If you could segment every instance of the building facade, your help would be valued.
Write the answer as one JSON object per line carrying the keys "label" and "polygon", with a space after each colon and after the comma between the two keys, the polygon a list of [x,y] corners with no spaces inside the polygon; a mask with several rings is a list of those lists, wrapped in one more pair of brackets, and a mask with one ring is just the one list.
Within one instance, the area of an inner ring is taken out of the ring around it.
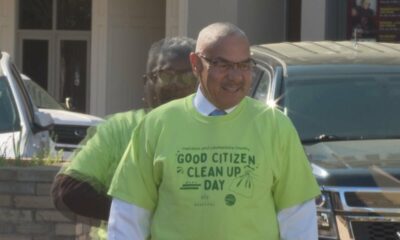
{"label": "building facade", "polygon": [[[152,43],[166,36],[187,36],[195,38],[199,30],[208,24],[217,21],[227,21],[236,24],[247,33],[252,44],[320,38],[324,40],[326,23],[321,21],[319,27],[310,29],[306,23],[313,21],[308,8],[313,9],[315,20],[319,18],[324,19],[326,15],[325,8],[326,0],[318,4],[311,0],[296,1],[284,0],[204,0],[200,1],[182,0],[0,0],[0,49],[10,53],[20,70],[37,82],[61,102],[68,98],[78,111],[104,116],[112,113],[143,107],[143,85],[142,76],[145,72],[147,52]],[[315,8],[320,8],[322,13],[318,15]]]}

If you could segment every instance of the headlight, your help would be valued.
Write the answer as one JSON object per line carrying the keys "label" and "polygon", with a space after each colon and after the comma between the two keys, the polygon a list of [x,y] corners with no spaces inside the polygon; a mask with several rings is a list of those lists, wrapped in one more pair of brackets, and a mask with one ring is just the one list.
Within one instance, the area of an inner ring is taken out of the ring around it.
{"label": "headlight", "polygon": [[332,210],[332,206],[330,196],[328,192],[323,192],[320,196],[316,198],[317,213],[318,227],[319,237],[324,239],[337,239],[337,228],[336,226],[334,214]]}

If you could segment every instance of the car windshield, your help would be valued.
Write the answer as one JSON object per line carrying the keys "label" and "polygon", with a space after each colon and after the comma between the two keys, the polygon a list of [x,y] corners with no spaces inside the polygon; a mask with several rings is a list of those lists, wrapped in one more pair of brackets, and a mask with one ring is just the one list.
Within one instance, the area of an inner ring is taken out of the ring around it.
{"label": "car windshield", "polygon": [[36,83],[34,81],[30,80],[25,80],[24,78],[24,83],[35,105],[39,108],[52,109],[56,109],[60,110],[64,109],[54,98]]}
{"label": "car windshield", "polygon": [[312,141],[363,139],[400,138],[400,75],[396,75],[380,74],[382,75],[354,76],[350,75],[314,77],[295,78],[287,79],[284,84],[285,93],[281,105],[296,127],[303,142]]}
{"label": "car windshield", "polygon": [[12,93],[7,81],[6,77],[4,75],[0,75],[0,115],[1,113],[0,122],[0,133],[11,132],[19,130],[21,127],[19,123],[20,123],[19,117],[15,103],[12,97]]}

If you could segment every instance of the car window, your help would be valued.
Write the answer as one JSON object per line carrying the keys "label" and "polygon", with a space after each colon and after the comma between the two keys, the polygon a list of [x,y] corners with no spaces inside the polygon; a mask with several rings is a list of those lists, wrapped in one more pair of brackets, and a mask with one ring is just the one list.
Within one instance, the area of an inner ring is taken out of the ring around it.
{"label": "car window", "polygon": [[63,110],[64,108],[48,93],[36,83],[34,81],[30,80],[23,80],[24,83],[35,105],[39,108],[54,109]]}
{"label": "car window", "polygon": [[252,95],[254,98],[263,102],[266,102],[268,94],[268,90],[270,85],[271,79],[271,75],[269,71],[261,67],[257,66],[256,66],[254,70],[253,77],[253,86],[254,92]]}
{"label": "car window", "polygon": [[391,138],[389,137],[400,136],[400,96],[400,85],[399,76],[382,75],[378,76],[357,76],[345,75],[347,76],[323,77],[307,77],[307,79],[296,78],[285,81],[285,92],[283,102],[282,102],[284,110],[292,120],[303,140],[316,138],[322,135],[334,136],[343,138],[358,139]]}
{"label": "car window", "polygon": [[1,115],[0,120],[0,133],[19,131],[21,129],[19,116],[17,110],[16,105],[12,96],[12,93],[5,76],[0,76],[0,111]]}

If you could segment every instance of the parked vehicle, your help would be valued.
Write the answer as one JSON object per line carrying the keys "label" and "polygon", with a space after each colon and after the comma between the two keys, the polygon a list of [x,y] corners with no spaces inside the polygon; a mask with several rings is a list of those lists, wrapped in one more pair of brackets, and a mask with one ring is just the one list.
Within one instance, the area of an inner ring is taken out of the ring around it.
{"label": "parked vehicle", "polygon": [[14,65],[9,55],[5,52],[1,52],[0,59],[0,157],[14,158],[17,157],[30,157],[41,154],[45,151],[53,153],[63,150],[63,158],[65,159],[78,147],[78,143],[86,136],[87,127],[97,124],[103,120],[101,118],[90,115],[72,112],[65,109],[41,87],[27,77],[21,74]]}
{"label": "parked vehicle", "polygon": [[18,71],[12,62],[9,55],[2,51],[0,54],[0,157],[5,158],[17,158],[30,157],[36,154],[40,154],[40,151],[46,151],[50,149],[52,143],[49,134],[49,130],[53,125],[53,120],[50,114],[39,111],[36,106],[32,103],[29,95],[25,88]]}
{"label": "parked vehicle", "polygon": [[23,81],[30,95],[33,102],[39,110],[41,112],[50,114],[54,121],[54,125],[50,133],[50,135],[55,143],[55,150],[58,151],[62,150],[64,154],[63,158],[65,159],[77,148],[79,143],[86,137],[86,132],[89,127],[97,124],[103,121],[103,119],[95,116],[71,111],[66,109],[41,87],[27,76],[23,74],[21,74]]}
{"label": "parked vehicle", "polygon": [[323,194],[317,200],[319,233],[320,239],[365,240],[382,240],[387,239],[400,240],[400,44],[369,42],[322,42],[279,43],[255,46],[251,49],[257,64],[254,74],[252,96],[274,107],[278,107],[291,118],[299,134]]}

